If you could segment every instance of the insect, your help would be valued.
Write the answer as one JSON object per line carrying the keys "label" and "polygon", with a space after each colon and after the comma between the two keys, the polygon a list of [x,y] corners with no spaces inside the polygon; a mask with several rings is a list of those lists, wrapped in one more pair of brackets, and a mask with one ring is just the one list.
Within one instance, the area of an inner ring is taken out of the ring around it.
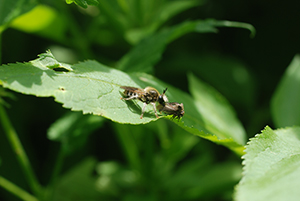
{"label": "insect", "polygon": [[168,102],[167,97],[166,99],[165,93],[167,89],[167,87],[163,92],[163,94],[159,96],[158,101],[157,109],[159,112],[163,112],[168,115],[173,115],[173,118],[177,118],[179,120],[185,113],[183,103],[172,102]]}
{"label": "insect", "polygon": [[123,93],[126,97],[127,98],[122,98],[120,99],[127,100],[137,99],[144,103],[142,110],[142,113],[140,117],[142,120],[146,105],[150,103],[153,107],[155,112],[156,117],[159,118],[157,114],[156,105],[156,103],[159,97],[160,97],[160,93],[155,88],[151,87],[147,87],[144,89],[136,88],[135,87],[123,86],[119,87],[125,90]]}
{"label": "insect", "polygon": [[181,103],[173,102],[166,102],[164,106],[160,105],[157,106],[157,110],[158,108],[159,112],[163,112],[168,115],[173,115],[173,119],[174,118],[180,119],[185,113],[183,105],[183,103],[179,104]]}

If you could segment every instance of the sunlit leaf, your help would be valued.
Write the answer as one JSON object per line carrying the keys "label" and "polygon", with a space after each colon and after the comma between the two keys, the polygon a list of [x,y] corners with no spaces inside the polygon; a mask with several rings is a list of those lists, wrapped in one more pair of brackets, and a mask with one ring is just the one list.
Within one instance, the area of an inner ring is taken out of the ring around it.
{"label": "sunlit leaf", "polygon": [[[69,108],[75,111],[83,111],[84,114],[89,113],[103,116],[114,121],[121,123],[126,123],[137,124],[146,123],[156,119],[151,105],[147,109],[143,119],[139,119],[143,103],[139,101],[125,101],[120,99],[123,91],[119,86],[131,86],[143,88],[151,84],[152,80],[142,76],[132,76],[117,70],[105,66],[95,61],[88,61],[74,65],[63,64],[55,60],[51,53],[45,54],[41,54],[39,59],[26,63],[21,63],[5,65],[1,66],[0,71],[0,81],[4,88],[8,88],[26,94],[30,94],[42,97],[46,97],[53,96],[57,102],[63,103],[64,108]],[[163,90],[163,87],[157,87],[159,89]]]}
{"label": "sunlit leaf", "polygon": [[283,76],[275,92],[271,102],[272,116],[275,123],[278,127],[294,126],[295,125],[300,126],[300,110],[299,106],[300,98],[300,55],[296,55]]}
{"label": "sunlit leaf", "polygon": [[236,189],[235,200],[238,201],[266,201],[264,200],[281,201],[285,200],[294,201],[299,200],[300,193],[298,188],[300,184],[300,128],[298,127],[275,130],[273,130],[269,127],[266,127],[261,134],[255,136],[246,147],[246,153],[243,157],[244,159],[243,164],[245,165],[242,179]]}

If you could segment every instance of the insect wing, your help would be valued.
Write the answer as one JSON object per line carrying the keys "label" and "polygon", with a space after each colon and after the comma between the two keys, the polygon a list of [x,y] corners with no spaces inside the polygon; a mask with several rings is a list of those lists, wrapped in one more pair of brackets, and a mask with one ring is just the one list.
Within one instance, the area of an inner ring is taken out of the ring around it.
{"label": "insect wing", "polygon": [[144,90],[139,88],[126,86],[122,86],[119,88],[125,89],[123,90],[137,93],[145,93]]}

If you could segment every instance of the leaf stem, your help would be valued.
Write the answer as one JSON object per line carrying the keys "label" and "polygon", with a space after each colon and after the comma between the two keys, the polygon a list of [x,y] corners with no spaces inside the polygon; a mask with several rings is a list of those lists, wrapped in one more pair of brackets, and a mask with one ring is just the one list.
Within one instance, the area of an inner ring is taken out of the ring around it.
{"label": "leaf stem", "polygon": [[0,186],[7,190],[8,191],[21,199],[25,201],[38,201],[38,199],[24,190],[17,186],[13,183],[1,176],[0,177]]}
{"label": "leaf stem", "polygon": [[2,123],[4,131],[7,136],[9,142],[12,147],[21,166],[27,179],[30,186],[33,192],[36,196],[40,194],[40,186],[31,166],[29,160],[23,147],[19,139],[17,134],[14,129],[7,115],[5,110],[1,104],[0,105],[0,122]]}

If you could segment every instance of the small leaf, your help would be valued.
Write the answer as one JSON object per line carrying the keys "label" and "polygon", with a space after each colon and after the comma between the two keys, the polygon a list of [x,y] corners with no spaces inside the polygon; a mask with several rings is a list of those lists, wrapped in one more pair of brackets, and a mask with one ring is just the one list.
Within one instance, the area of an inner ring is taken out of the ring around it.
{"label": "small leaf", "polygon": [[296,55],[284,74],[272,98],[271,105],[272,116],[275,124],[279,127],[293,126],[295,125],[300,126],[300,110],[299,106],[300,98],[300,55]]}
{"label": "small leaf", "polygon": [[262,133],[252,138],[246,147],[243,164],[245,165],[244,168],[243,177],[236,189],[235,198],[236,201],[263,201],[268,200],[277,201],[288,200],[290,201],[295,200],[299,200],[300,192],[299,193],[300,177],[300,128],[296,127],[276,130],[272,130],[270,127],[266,127],[262,132]]}
{"label": "small leaf", "polygon": [[48,138],[51,140],[59,141],[62,143],[64,152],[69,153],[75,150],[84,145],[88,137],[91,133],[102,125],[104,118],[99,116],[89,115],[84,115],[80,112],[69,112],[61,118],[56,121],[56,122],[52,124],[48,131]]}

